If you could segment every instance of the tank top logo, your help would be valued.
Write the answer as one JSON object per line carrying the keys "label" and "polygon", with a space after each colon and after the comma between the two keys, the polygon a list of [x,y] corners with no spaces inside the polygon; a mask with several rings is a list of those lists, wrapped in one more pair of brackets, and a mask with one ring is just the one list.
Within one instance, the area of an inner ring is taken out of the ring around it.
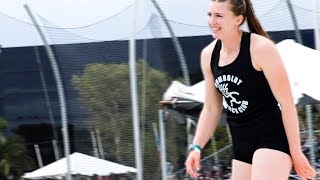
{"label": "tank top logo", "polygon": [[231,112],[235,114],[240,114],[244,112],[247,108],[248,104],[248,101],[239,99],[239,92],[234,91],[230,91],[228,85],[231,83],[235,84],[236,86],[240,86],[243,81],[239,78],[233,75],[223,75],[216,78],[215,83],[215,87],[219,89],[222,92],[223,96],[224,99],[226,103],[225,108],[229,110]]}

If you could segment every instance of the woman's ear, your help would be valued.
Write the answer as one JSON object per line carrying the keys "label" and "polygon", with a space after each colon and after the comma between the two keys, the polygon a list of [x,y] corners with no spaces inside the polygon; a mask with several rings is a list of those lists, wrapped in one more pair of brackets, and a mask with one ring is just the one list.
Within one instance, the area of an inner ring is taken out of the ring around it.
{"label": "woman's ear", "polygon": [[242,25],[244,20],[244,16],[242,15],[238,15],[236,18],[236,22],[237,26],[238,26]]}

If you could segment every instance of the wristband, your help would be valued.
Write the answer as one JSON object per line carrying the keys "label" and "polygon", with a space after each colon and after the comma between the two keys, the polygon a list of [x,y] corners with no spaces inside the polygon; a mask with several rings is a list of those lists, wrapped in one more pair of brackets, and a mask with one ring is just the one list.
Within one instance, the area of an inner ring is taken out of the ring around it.
{"label": "wristband", "polygon": [[194,151],[200,153],[201,153],[202,148],[200,148],[202,147],[196,144],[191,144],[189,149],[191,150],[189,151]]}

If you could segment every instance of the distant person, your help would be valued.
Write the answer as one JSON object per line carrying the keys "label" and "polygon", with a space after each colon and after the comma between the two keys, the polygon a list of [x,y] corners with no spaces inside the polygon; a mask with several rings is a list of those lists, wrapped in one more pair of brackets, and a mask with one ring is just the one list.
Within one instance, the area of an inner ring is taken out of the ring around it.
{"label": "distant person", "polygon": [[[292,166],[302,179],[313,179],[316,173],[302,152],[301,148],[298,119],[295,105],[293,101],[288,79],[285,69],[275,45],[262,28],[254,13],[250,0],[211,0],[209,11],[209,25],[215,40],[203,49],[201,56],[201,64],[206,86],[205,90],[206,94],[204,106],[200,116],[195,137],[191,147],[191,151],[185,163],[188,173],[195,178],[199,176],[196,170],[200,168],[200,153],[202,149],[212,135],[217,125],[222,109],[224,99],[226,103],[227,115],[233,142],[234,159],[232,161],[232,180],[287,180]],[[243,32],[239,27],[247,20],[250,32]]]}

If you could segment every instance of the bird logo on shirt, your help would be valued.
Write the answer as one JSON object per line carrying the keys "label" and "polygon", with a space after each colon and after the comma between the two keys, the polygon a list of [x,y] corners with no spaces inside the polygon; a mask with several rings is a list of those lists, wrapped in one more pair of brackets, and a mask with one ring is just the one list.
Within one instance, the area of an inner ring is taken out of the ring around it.
{"label": "bird logo on shirt", "polygon": [[229,91],[229,86],[228,88],[229,83],[232,83],[238,86],[242,84],[243,81],[239,78],[233,75],[220,75],[215,81],[215,85],[221,92],[225,101],[227,102],[227,104],[225,108],[229,110],[231,112],[236,114],[240,114],[244,112],[246,110],[249,103],[245,100],[239,100],[237,99],[240,94],[239,92],[235,91]]}

